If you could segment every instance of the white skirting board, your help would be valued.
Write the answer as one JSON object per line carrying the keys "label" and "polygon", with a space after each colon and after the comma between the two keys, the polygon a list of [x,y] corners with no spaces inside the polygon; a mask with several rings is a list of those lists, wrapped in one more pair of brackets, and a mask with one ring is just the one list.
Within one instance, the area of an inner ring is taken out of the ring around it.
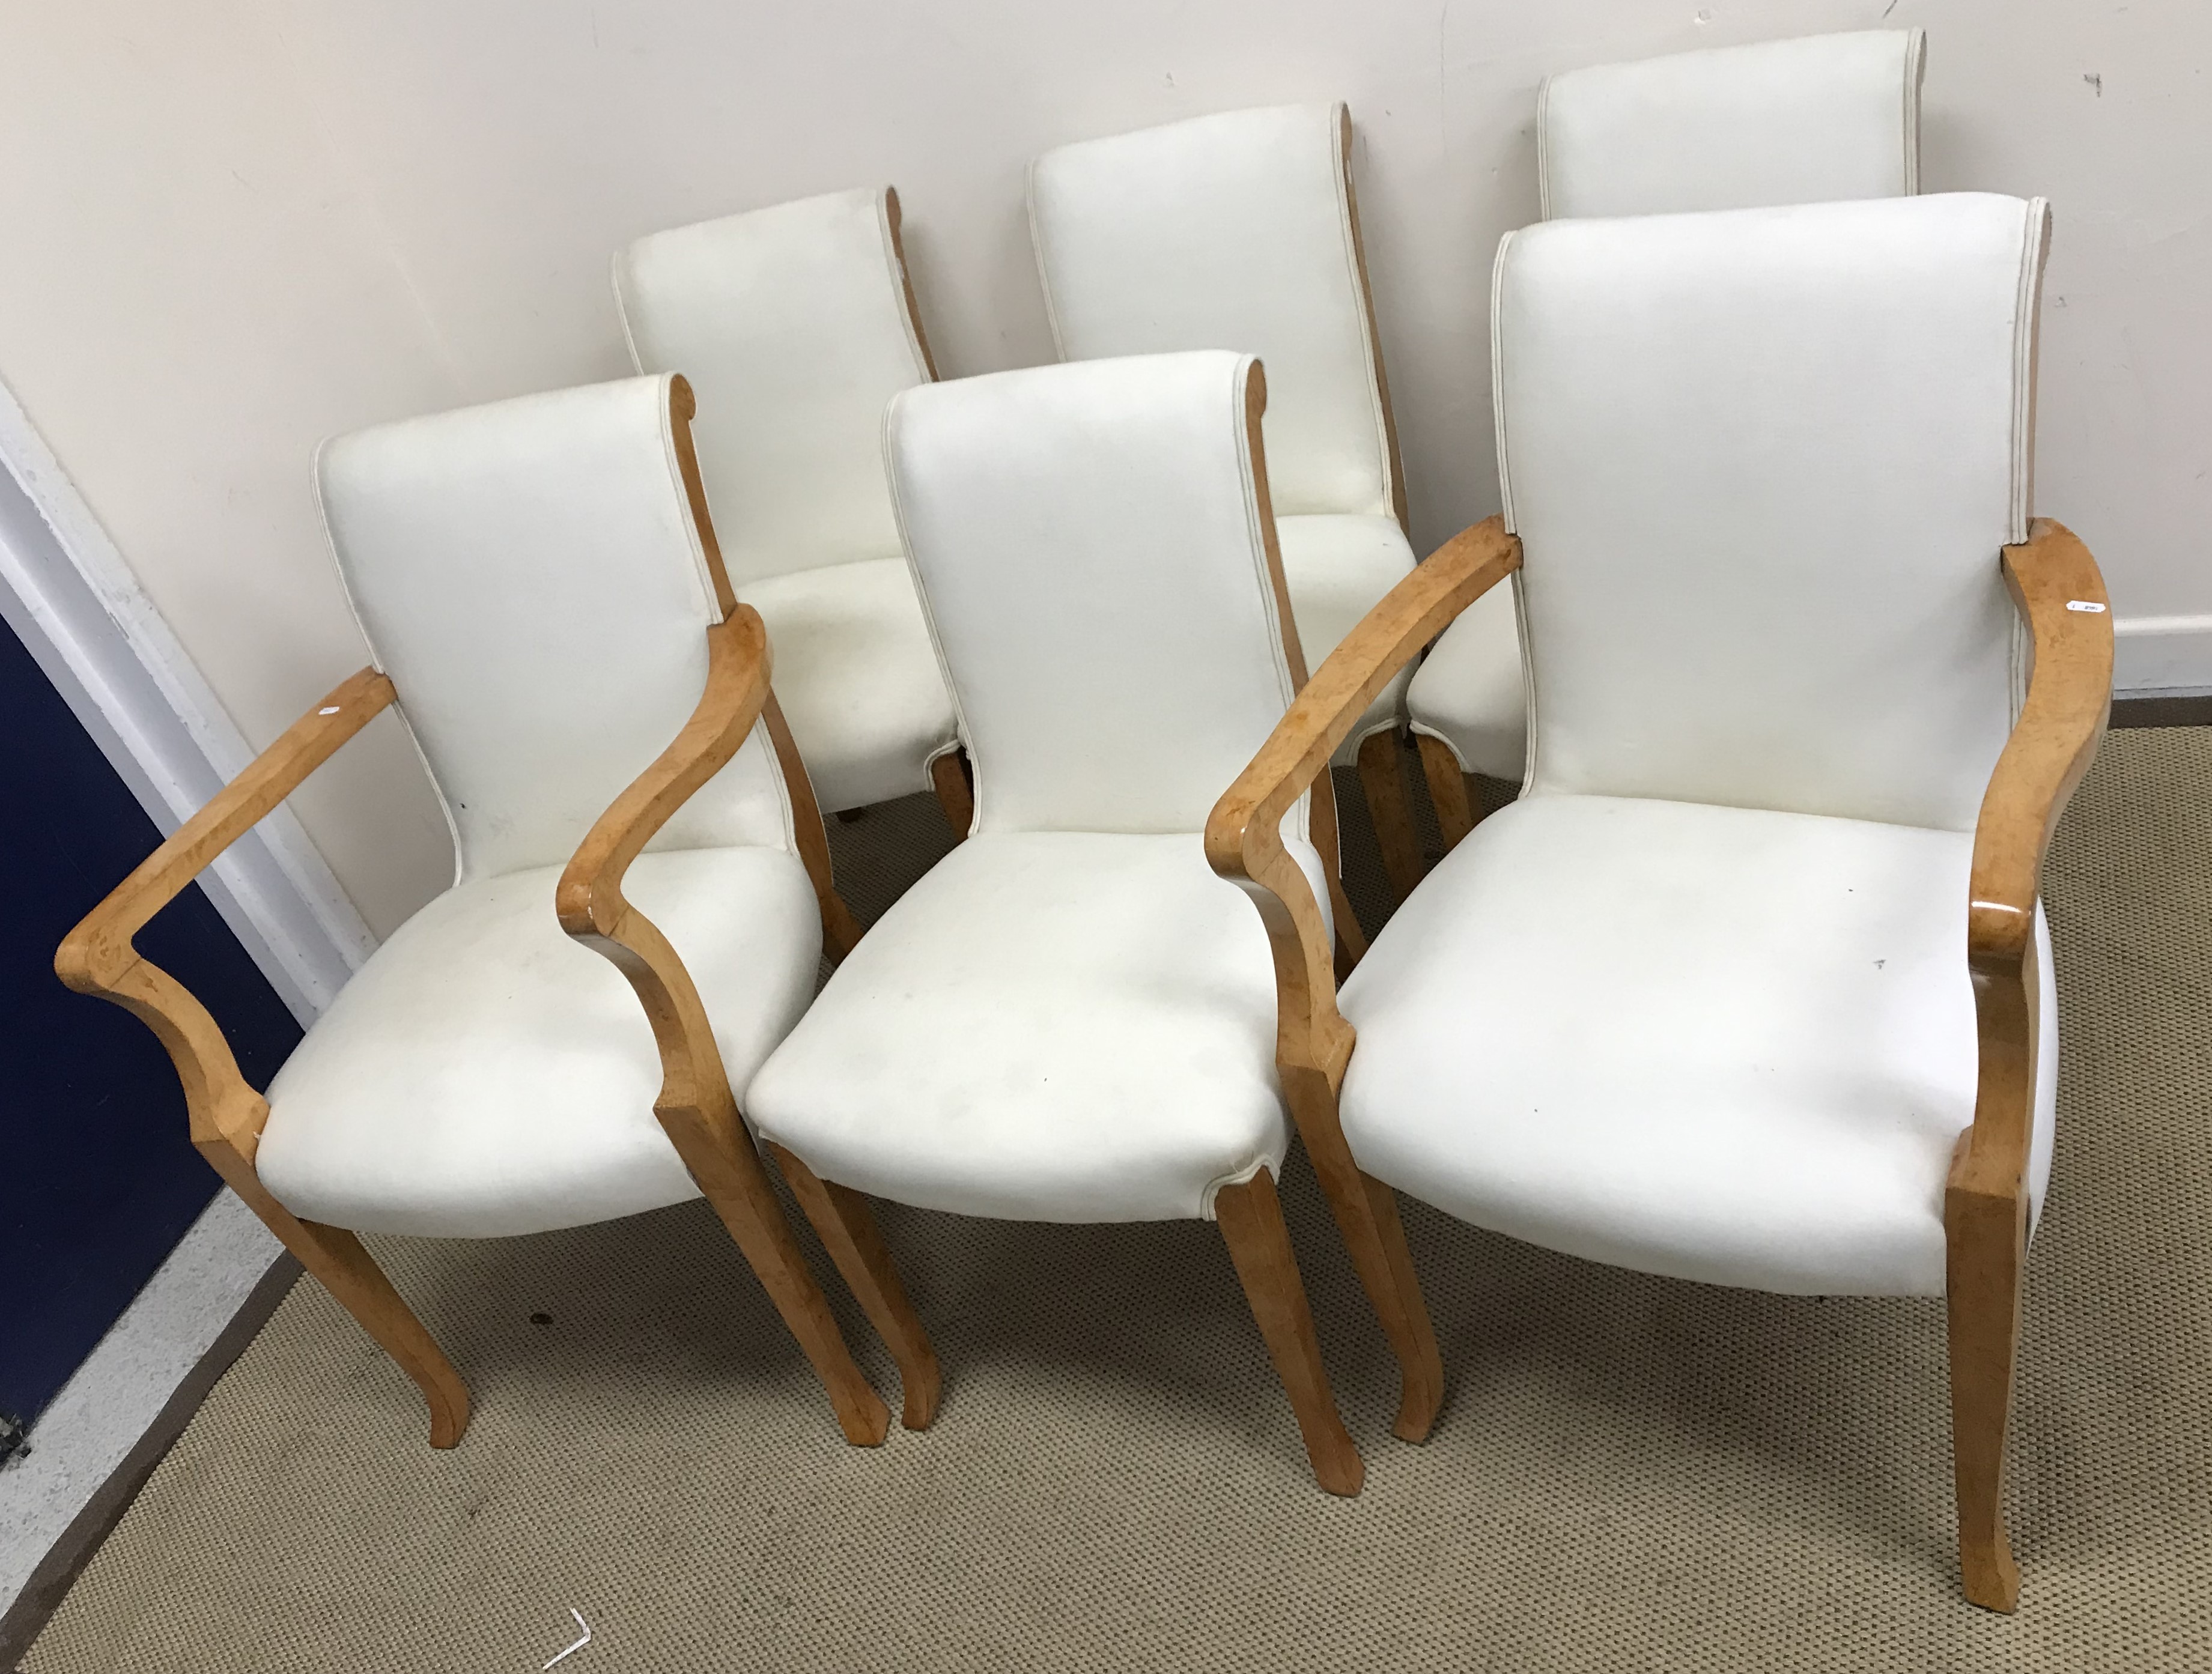
{"label": "white skirting board", "polygon": [[2212,615],[2115,617],[2115,689],[2122,694],[2212,693]]}
{"label": "white skirting board", "polygon": [[33,1426],[27,1446],[0,1469],[0,1668],[11,1668],[88,1557],[215,1383],[259,1326],[299,1270],[251,1210],[224,1187]]}
{"label": "white skirting board", "polygon": [[[252,1305],[296,1269],[248,1210],[224,1189],[30,1432],[28,1451],[0,1471],[0,1643],[31,1630],[66,1582],[71,1549],[104,1532],[103,1501],[128,1495],[222,1368],[260,1322]],[[161,832],[171,833],[251,761],[254,755],[5,385],[0,385],[0,617],[6,619]],[[311,1023],[375,947],[374,938],[294,816],[280,808],[203,874],[200,885],[295,1017]]]}

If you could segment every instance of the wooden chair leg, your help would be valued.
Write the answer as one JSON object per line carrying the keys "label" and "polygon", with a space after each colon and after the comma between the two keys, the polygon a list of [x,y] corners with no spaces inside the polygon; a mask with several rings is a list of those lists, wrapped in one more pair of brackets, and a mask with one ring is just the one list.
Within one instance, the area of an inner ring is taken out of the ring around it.
{"label": "wooden chair leg", "polygon": [[769,1148],[827,1251],[900,1368],[904,1395],[902,1424],[911,1430],[927,1429],[940,1404],[941,1377],[938,1360],[921,1322],[907,1298],[864,1194],[820,1179],[796,1155],[772,1143]]}
{"label": "wooden chair leg", "polygon": [[964,749],[957,749],[933,759],[929,765],[934,792],[957,840],[963,840],[969,834],[974,816],[973,773]]}
{"label": "wooden chair leg", "polygon": [[227,1143],[201,1147],[225,1179],[314,1278],[328,1290],[417,1386],[430,1409],[430,1446],[442,1449],[454,1447],[469,1424],[472,1406],[467,1388],[435,1341],[409,1307],[353,1232],[297,1218],[281,1206],[252,1172],[252,1164]]}
{"label": "wooden chair leg", "polygon": [[1358,747],[1357,766],[1386,873],[1400,900],[1407,898],[1419,882],[1425,870],[1415,834],[1409,788],[1406,782],[1395,730],[1371,735]]}
{"label": "wooden chair leg", "polygon": [[858,1446],[879,1446],[889,1428],[889,1410],[854,1361],[777,1202],[765,1169],[743,1124],[733,1120],[730,1134],[718,1133],[703,1120],[684,1119],[694,1113],[658,1112],[682,1159],[738,1245],[824,1386],[847,1440]]}
{"label": "wooden chair leg", "polygon": [[1307,1299],[1284,1222],[1273,1176],[1262,1168],[1246,1184],[1220,1187],[1214,1200],[1217,1221],[1276,1369],[1291,1402],[1316,1480],[1326,1491],[1347,1497],[1357,1495],[1364,1483],[1364,1463],[1341,1419],[1331,1393]]}
{"label": "wooden chair leg", "polygon": [[1284,1088],[1348,1252],[1401,1369],[1401,1400],[1392,1429],[1400,1439],[1416,1445],[1426,1440],[1443,1402],[1444,1381],[1441,1356],[1407,1242],[1394,1190],[1359,1171],[1343,1139],[1334,1091],[1319,1071],[1283,1070]]}
{"label": "wooden chair leg", "polygon": [[1441,831],[1445,852],[1449,852],[1473,828],[1479,820],[1465,774],[1453,752],[1441,739],[1417,731],[1415,738],[1431,804]]}
{"label": "wooden chair leg", "polygon": [[2005,1531],[2002,1504],[2008,1429],[2020,1320],[2021,1275],[2026,1245],[2026,1194],[1982,1192],[1954,1182],[1946,1192],[1947,1297],[1954,1468],[1962,1581],[1968,1600],[1990,1610],[2010,1613],[2017,1605],[2020,1578]]}

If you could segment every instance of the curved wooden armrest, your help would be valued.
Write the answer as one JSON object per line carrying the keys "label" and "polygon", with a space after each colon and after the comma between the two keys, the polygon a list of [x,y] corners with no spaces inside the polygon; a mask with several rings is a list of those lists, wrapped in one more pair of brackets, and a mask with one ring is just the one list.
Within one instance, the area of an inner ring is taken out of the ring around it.
{"label": "curved wooden armrest", "polygon": [[2114,633],[2107,595],[2095,561],[2077,537],[2054,520],[2035,519],[2027,543],[2002,551],[2002,573],[2034,640],[2033,672],[2021,712],[1996,765],[1978,812],[1972,851],[1966,949],[1976,993],[1982,1064],[1975,1119],[1961,1165],[1987,1189],[2016,1191],[2028,1148],[2037,1006],[2033,927],[2041,864],[2059,816],[2094,755],[2110,715]]}
{"label": "curved wooden armrest", "polygon": [[599,951],[625,973],[646,1009],[659,1047],[665,1078],[660,1104],[710,1109],[728,1102],[726,1075],[704,1010],[686,967],[659,928],[626,901],[621,886],[628,867],[676,810],[736,755],[769,701],[772,658],[763,621],[752,608],[737,603],[722,622],[708,629],[709,659],[704,692],[692,715],[668,748],[611,804],[580,843],[556,885],[556,910],[564,932]]}
{"label": "curved wooden armrest", "polygon": [[267,1107],[244,1080],[221,1030],[200,1001],[168,973],[141,957],[132,943],[136,934],[226,849],[285,799],[301,783],[397,697],[390,679],[374,668],[364,668],[331,692],[167,839],[67,936],[56,954],[55,971],[70,988],[122,1004],[153,1028],[170,1053],[185,1089],[194,1143],[203,1147],[227,1143],[250,1164]]}
{"label": "curved wooden armrest", "polygon": [[1299,694],[1255,757],[1214,807],[1204,840],[1209,864],[1218,874],[1247,889],[1267,925],[1273,952],[1279,990],[1278,1062],[1339,1077],[1351,1047],[1351,1031],[1336,1010],[1333,955],[1311,886],[1281,843],[1279,827],[1285,812],[1322,771],[1359,716],[1396,673],[1479,596],[1520,567],[1521,545],[1496,516],[1455,535],[1396,585],[1334,650]]}

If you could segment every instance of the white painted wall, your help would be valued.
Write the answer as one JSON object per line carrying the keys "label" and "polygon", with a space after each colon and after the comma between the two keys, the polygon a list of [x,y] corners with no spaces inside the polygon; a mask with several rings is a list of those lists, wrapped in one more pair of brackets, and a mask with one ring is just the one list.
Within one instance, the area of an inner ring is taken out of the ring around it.
{"label": "white painted wall", "polygon": [[[343,8],[291,0],[92,0],[0,14],[0,373],[15,388],[249,736],[264,741],[362,658],[315,529],[306,472],[319,435],[410,411],[626,371],[605,275],[615,246],[653,228],[866,181],[899,185],[925,319],[948,376],[1042,361],[1051,353],[1021,214],[1024,160],[1047,145],[1241,105],[1343,96],[1360,126],[1362,204],[1419,537],[1429,543],[1496,507],[1484,322],[1489,259],[1500,233],[1534,217],[1533,92],[1552,70],[1705,45],[1879,24],[1929,30],[1923,185],[2047,194],[2057,209],[2043,358],[2039,509],[2072,523],[2102,557],[2124,621],[2163,628],[2124,642],[2124,683],[2212,686],[2212,571],[2197,556],[2212,499],[2212,9],[2183,0],[1135,0],[1086,7],[1017,0],[406,0]],[[411,758],[388,738],[345,760],[301,810],[372,922],[384,927],[446,877],[445,839]]]}

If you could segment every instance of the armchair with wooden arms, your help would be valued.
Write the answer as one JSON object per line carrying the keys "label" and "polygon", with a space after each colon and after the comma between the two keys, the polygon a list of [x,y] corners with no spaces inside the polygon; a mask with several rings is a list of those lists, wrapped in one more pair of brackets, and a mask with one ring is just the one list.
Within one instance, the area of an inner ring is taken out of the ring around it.
{"label": "armchair with wooden arms", "polygon": [[[1448,542],[1337,648],[1208,822],[1208,858],[1258,901],[1277,951],[1283,1073],[1340,1221],[1358,1224],[1387,1182],[1472,1223],[1579,1256],[1680,1278],[1783,1292],[1947,1296],[1960,1560],[1968,1598],[2004,1610],[2018,1598],[2000,1507],[2023,1258],[2049,1186],[2057,1066],[2056,990],[2037,877],[2053,826],[2101,737],[2111,697],[2112,620],[2094,561],[2069,531],[2027,513],[2035,317],[2048,221],[2041,202],[1961,195],[1536,227],[1501,247],[1492,301],[1504,514]],[[1274,816],[1312,779],[1369,696],[1471,600],[1518,571],[1535,697],[1529,787],[1444,858],[1337,992],[1310,896],[1276,851]],[[1409,1405],[1433,1351],[1417,1287],[1377,1236],[1360,1265],[1405,1366]]]}
{"label": "armchair with wooden arms", "polygon": [[[1537,178],[1544,220],[1677,213],[1912,195],[1918,190],[1919,100],[1926,52],[1923,31],[1862,30],[1723,47],[1571,70],[1547,78],[1537,94]],[[1463,613],[1427,652],[1406,692],[1408,718],[1445,848],[1454,846],[1479,818],[1467,775],[1518,782],[1527,765],[1528,698],[1513,590],[1501,587]]]}
{"label": "armchair with wooden arms", "polygon": [[[842,952],[856,933],[832,886],[818,811],[769,689],[770,655],[760,618],[729,596],[689,442],[691,394],[681,378],[656,377],[556,392],[381,427],[329,443],[319,463],[319,488],[335,555],[377,663],[343,683],[170,839],[64,941],[56,964],[65,982],[133,1010],[169,1047],[188,1095],[193,1141],[212,1166],[415,1380],[430,1404],[432,1445],[454,1446],[469,1421],[469,1396],[456,1372],[356,1235],[501,1236],[584,1224],[707,1196],[822,1378],[848,1440],[879,1442],[889,1415],[852,1360],[775,1198],[732,1095],[808,1004],[823,943]],[[245,1083],[215,1022],[189,992],[137,954],[131,938],[155,911],[380,712],[403,715],[446,808],[457,852],[456,881],[395,931],[339,993],[261,1096]],[[597,958],[563,935],[564,920],[608,956]]]}

